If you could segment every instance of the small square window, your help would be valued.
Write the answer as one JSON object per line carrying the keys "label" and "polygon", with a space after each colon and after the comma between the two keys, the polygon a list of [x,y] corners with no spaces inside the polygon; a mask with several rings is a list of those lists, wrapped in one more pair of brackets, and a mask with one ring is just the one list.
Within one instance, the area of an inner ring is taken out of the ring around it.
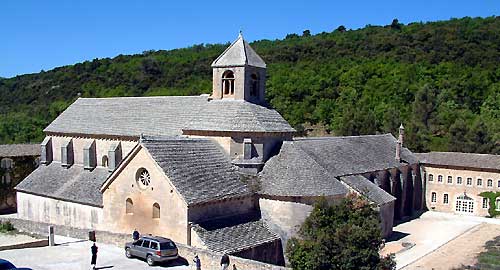
{"label": "small square window", "polygon": [[447,182],[448,184],[452,184],[453,183],[452,178],[453,180],[452,176],[448,176],[447,178]]}

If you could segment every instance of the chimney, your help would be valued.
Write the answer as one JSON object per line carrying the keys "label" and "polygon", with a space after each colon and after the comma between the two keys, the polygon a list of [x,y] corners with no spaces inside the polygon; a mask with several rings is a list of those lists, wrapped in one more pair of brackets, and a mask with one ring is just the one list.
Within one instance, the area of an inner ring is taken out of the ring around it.
{"label": "chimney", "polygon": [[401,160],[401,148],[402,144],[401,141],[398,140],[397,142],[396,149],[396,154],[395,158],[399,163]]}
{"label": "chimney", "polygon": [[402,123],[401,124],[399,128],[399,134],[398,141],[400,142],[401,146],[403,145],[404,141],[404,127]]}

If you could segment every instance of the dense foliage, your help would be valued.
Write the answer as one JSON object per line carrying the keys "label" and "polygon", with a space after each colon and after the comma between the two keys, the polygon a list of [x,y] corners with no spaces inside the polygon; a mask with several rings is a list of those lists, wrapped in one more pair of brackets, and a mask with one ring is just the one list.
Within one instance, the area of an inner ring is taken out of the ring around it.
{"label": "dense foliage", "polygon": [[[310,131],[311,127],[338,135],[351,135],[396,132],[401,121],[407,126],[408,146],[415,151],[439,150],[490,153],[500,153],[500,23],[500,17],[454,19],[447,21],[402,25],[395,20],[388,26],[369,26],[356,30],[348,30],[342,25],[332,32],[312,35],[309,30],[300,35],[291,34],[282,40],[261,40],[251,44],[268,64],[267,99],[297,130]],[[44,72],[0,80],[0,143],[39,141],[43,138],[42,129],[80,95],[84,97],[163,95],[192,95],[211,92],[211,63],[229,44],[207,45],[202,44],[183,49],[164,51],[147,51],[141,54],[93,60]]]}
{"label": "dense foliage", "polygon": [[489,217],[495,217],[499,215],[500,215],[500,211],[497,210],[497,205],[496,207],[497,200],[496,200],[499,196],[500,198],[500,192],[488,191],[487,192],[483,192],[478,195],[484,198],[487,198],[489,202],[489,207],[488,209]]}
{"label": "dense foliage", "polygon": [[287,245],[287,255],[293,270],[307,270],[311,269],[324,270],[349,270],[395,269],[395,263],[390,255],[381,259],[379,252],[382,242],[379,217],[377,212],[373,209],[365,199],[355,196],[350,196],[343,199],[339,204],[329,205],[324,198],[315,205],[313,210],[302,226],[299,232],[299,238],[291,238]]}

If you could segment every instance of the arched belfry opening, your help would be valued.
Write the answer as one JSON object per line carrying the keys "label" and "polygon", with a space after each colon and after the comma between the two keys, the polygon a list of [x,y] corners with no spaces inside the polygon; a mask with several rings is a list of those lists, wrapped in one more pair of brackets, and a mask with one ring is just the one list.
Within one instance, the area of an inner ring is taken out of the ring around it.
{"label": "arched belfry opening", "polygon": [[250,96],[255,97],[259,97],[259,84],[260,84],[258,75],[254,73],[252,75],[251,73],[250,90]]}
{"label": "arched belfry opening", "polygon": [[240,33],[237,39],[212,63],[213,73],[213,89],[211,99],[219,99],[228,98],[236,100],[244,100],[256,104],[264,104],[266,72],[266,65],[262,58],[258,55]]}
{"label": "arched belfry opening", "polygon": [[235,80],[234,73],[230,70],[228,70],[224,72],[222,76],[222,88],[223,96],[233,96],[234,94],[234,88]]}

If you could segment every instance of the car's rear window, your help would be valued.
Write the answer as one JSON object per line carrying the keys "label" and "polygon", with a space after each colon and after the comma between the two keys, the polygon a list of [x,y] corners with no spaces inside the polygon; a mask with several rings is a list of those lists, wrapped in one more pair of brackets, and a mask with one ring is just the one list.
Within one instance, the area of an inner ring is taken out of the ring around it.
{"label": "car's rear window", "polygon": [[160,244],[160,248],[161,250],[170,249],[175,249],[176,247],[174,243],[172,242],[163,242],[161,243]]}

